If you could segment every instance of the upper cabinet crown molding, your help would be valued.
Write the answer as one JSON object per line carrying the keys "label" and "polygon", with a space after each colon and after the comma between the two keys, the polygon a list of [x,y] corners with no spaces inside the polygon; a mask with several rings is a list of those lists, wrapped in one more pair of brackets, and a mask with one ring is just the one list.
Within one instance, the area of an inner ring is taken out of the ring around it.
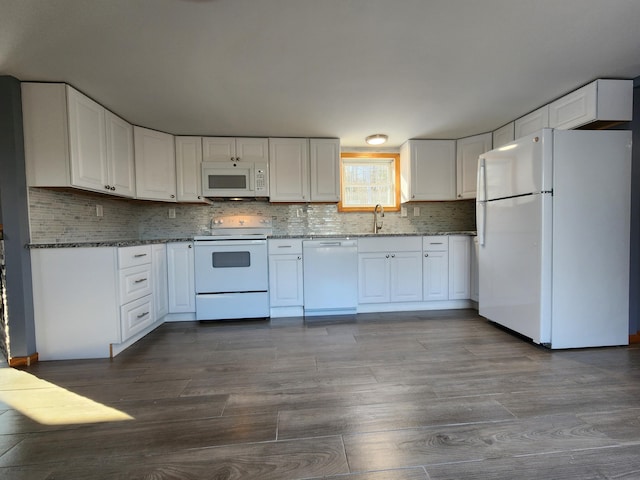
{"label": "upper cabinet crown molding", "polygon": [[549,127],[549,105],[546,105],[514,121],[514,135],[516,139],[533,133],[543,128]]}
{"label": "upper cabinet crown molding", "polygon": [[493,132],[493,144],[492,148],[498,148],[507,144],[514,141],[515,137],[514,122],[511,122],[498,129]]}
{"label": "upper cabinet crown molding", "polygon": [[120,196],[134,197],[135,191],[132,126],[92,100],[68,85],[59,83],[32,83],[26,82],[21,85],[22,91],[23,117],[27,182],[29,186],[56,187],[73,187]]}

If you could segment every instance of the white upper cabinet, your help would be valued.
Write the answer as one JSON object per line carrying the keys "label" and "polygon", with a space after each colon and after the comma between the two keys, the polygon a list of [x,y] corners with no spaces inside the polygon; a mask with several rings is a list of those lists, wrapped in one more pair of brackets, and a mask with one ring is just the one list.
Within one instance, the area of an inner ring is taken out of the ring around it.
{"label": "white upper cabinet", "polygon": [[115,195],[133,197],[135,193],[132,130],[131,125],[81,93],[66,84],[22,83],[23,116],[27,180],[29,186],[56,187],[73,187]]}
{"label": "white upper cabinet", "polygon": [[309,189],[309,140],[304,138],[270,138],[269,143],[269,174],[270,202],[306,202],[310,200]]}
{"label": "white upper cabinet", "polygon": [[493,144],[492,148],[498,148],[507,144],[515,140],[514,133],[514,122],[511,122],[498,129],[493,132]]}
{"label": "white upper cabinet", "polygon": [[549,123],[551,128],[566,129],[574,128],[598,121],[608,122],[627,121],[632,120],[633,100],[633,80],[615,80],[599,79],[549,104]]}
{"label": "white upper cabinet", "polygon": [[266,163],[269,159],[269,143],[267,138],[233,137],[202,137],[202,161],[209,162],[249,161]]}
{"label": "white upper cabinet", "polygon": [[401,146],[401,202],[416,201],[441,200],[456,200],[456,140],[410,140]]}
{"label": "white upper cabinet", "polygon": [[135,126],[134,131],[135,160],[136,174],[136,198],[172,202],[176,202],[176,171],[174,137],[169,134],[141,127]]}
{"label": "white upper cabinet", "polygon": [[476,198],[477,170],[478,156],[492,149],[492,133],[487,133],[457,140],[456,144],[457,166],[457,198],[462,199]]}
{"label": "white upper cabinet", "polygon": [[549,105],[546,105],[514,121],[514,136],[516,139],[533,133],[543,128],[549,127]]}
{"label": "white upper cabinet", "polygon": [[133,139],[133,129],[132,125],[109,111],[105,111],[106,139],[106,146],[108,177],[108,182],[111,190],[115,189],[112,193],[130,197],[135,197],[135,169]]}
{"label": "white upper cabinet", "polygon": [[176,165],[177,202],[211,203],[202,196],[202,174],[201,165],[203,156],[202,147],[202,138],[194,136],[175,136]]}
{"label": "white upper cabinet", "polygon": [[340,139],[309,139],[310,159],[310,200],[313,202],[338,202],[340,199]]}

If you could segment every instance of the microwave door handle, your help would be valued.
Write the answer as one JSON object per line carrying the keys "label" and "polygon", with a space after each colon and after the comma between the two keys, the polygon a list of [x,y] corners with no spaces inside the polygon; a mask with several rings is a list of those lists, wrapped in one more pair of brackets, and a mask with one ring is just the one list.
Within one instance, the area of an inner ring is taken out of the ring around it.
{"label": "microwave door handle", "polygon": [[251,192],[255,192],[255,166],[251,165],[249,173],[249,186],[248,190]]}

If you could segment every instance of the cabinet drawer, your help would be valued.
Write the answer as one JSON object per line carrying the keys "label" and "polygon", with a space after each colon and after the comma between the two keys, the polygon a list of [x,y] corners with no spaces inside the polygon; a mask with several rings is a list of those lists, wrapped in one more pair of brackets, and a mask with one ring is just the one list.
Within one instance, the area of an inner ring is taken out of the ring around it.
{"label": "cabinet drawer", "polygon": [[118,248],[118,265],[120,269],[151,263],[151,245],[140,245],[142,246],[124,247]]}
{"label": "cabinet drawer", "polygon": [[423,237],[423,251],[448,251],[448,237],[444,235],[438,236],[427,236]]}
{"label": "cabinet drawer", "polygon": [[406,237],[367,237],[358,239],[358,253],[377,252],[388,252],[411,251],[421,251],[422,248],[420,236],[410,236]]}
{"label": "cabinet drawer", "polygon": [[280,254],[302,254],[302,239],[274,239],[268,241],[268,251],[269,255]]}
{"label": "cabinet drawer", "polygon": [[143,265],[119,270],[119,284],[120,306],[134,300],[138,299],[151,293],[151,265]]}
{"label": "cabinet drawer", "polygon": [[152,295],[148,295],[144,297],[129,303],[121,307],[121,312],[120,312],[122,339],[123,342],[153,323],[154,319]]}

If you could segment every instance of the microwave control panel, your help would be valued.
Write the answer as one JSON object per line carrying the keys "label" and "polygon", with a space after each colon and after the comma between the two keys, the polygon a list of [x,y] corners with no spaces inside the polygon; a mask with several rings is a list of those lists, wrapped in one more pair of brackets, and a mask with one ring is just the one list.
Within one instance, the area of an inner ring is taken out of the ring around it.
{"label": "microwave control panel", "polygon": [[255,169],[255,188],[256,194],[262,192],[267,193],[267,187],[266,170],[262,169]]}

